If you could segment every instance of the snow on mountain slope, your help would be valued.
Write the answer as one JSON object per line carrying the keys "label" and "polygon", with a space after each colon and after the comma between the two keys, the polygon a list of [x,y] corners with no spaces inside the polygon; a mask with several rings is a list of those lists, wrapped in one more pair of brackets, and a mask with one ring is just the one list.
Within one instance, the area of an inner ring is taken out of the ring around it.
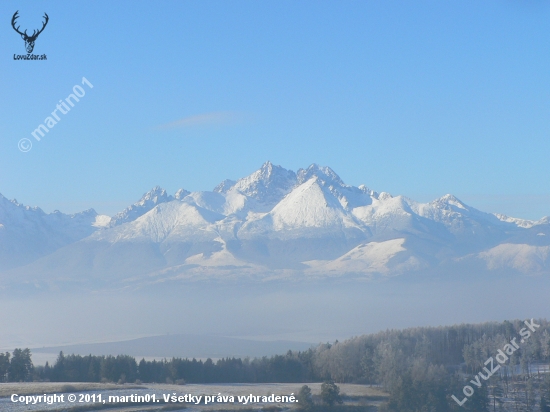
{"label": "snow on mountain slope", "polygon": [[373,198],[378,198],[378,194],[363,185],[356,187],[346,185],[338,175],[330,167],[322,167],[314,164],[305,169],[299,169],[297,173],[297,183],[301,185],[315,176],[320,185],[328,189],[336,199],[337,198],[344,209],[350,210],[356,207],[363,206],[371,204]]}
{"label": "snow on mountain slope", "polygon": [[259,205],[258,201],[243,194],[235,188],[231,188],[222,193],[216,192],[194,192],[189,194],[188,198],[192,199],[194,203],[201,207],[220,214],[227,216],[236,214],[244,217],[249,211],[259,209],[264,209],[264,205]]}
{"label": "snow on mountain slope", "polygon": [[216,187],[215,191],[220,192],[226,192],[233,189],[248,197],[256,200],[264,204],[275,204],[295,186],[296,182],[296,173],[275,165],[268,161],[262,165],[260,169],[248,176],[240,179],[233,185],[229,186],[231,181],[226,180]]}
{"label": "snow on mountain slope", "polygon": [[220,237],[214,239],[214,241],[219,243],[222,249],[211,253],[201,253],[188,257],[185,261],[186,264],[190,264],[208,267],[225,267],[230,266],[235,268],[238,267],[250,267],[250,263],[238,259],[227,250],[226,242]]}
{"label": "snow on mountain slope", "polygon": [[302,184],[309,180],[313,177],[317,177],[317,178],[323,185],[330,186],[342,187],[346,186],[339,176],[329,167],[320,166],[316,164],[312,164],[306,169],[299,169],[296,175],[296,179],[298,184]]}
{"label": "snow on mountain slope", "polygon": [[528,275],[543,274],[550,274],[550,246],[536,246],[525,244],[514,244],[506,243],[497,246],[487,251],[479,253],[478,257],[486,263],[488,269],[493,271],[512,268],[520,272]]}
{"label": "snow on mountain slope", "polygon": [[275,236],[292,237],[301,236],[307,233],[311,235],[324,233],[328,231],[335,231],[340,232],[350,228],[362,232],[362,228],[351,214],[344,210],[340,203],[320,181],[318,177],[314,176],[295,188],[278,203],[269,213],[250,215],[248,220],[239,231],[239,236],[251,237],[255,234],[263,234],[270,233]]}
{"label": "snow on mountain slope", "polygon": [[412,222],[421,220],[442,224],[452,233],[461,233],[467,230],[474,234],[476,228],[489,225],[497,225],[501,222],[493,215],[481,212],[464,204],[453,195],[446,195],[429,203],[419,203],[402,196],[394,197],[386,193],[382,193],[377,198],[373,198],[372,204],[367,206],[360,206],[353,209],[353,213],[364,223],[379,230],[392,229],[403,229],[413,224]]}
{"label": "snow on mountain slope", "polygon": [[123,241],[151,241],[158,244],[169,238],[176,238],[183,239],[187,238],[196,239],[203,238],[212,224],[224,218],[224,216],[203,208],[194,203],[189,196],[182,201],[175,200],[159,204],[143,215],[135,220],[108,230],[97,232],[91,237],[95,240],[104,240],[112,243]]}
{"label": "snow on mountain slope", "polygon": [[[333,260],[318,260],[303,262],[311,268],[305,270],[306,274],[311,275],[315,274],[318,275],[341,276],[347,274],[380,274],[387,275],[391,273],[394,275],[402,273],[407,270],[417,270],[424,266],[418,258],[414,256],[410,256],[404,246],[405,241],[404,237],[382,242],[370,242],[359,245],[342,256]],[[397,262],[391,262],[396,256],[404,254]]]}
{"label": "snow on mountain slope", "polygon": [[46,287],[51,283],[71,281],[86,284],[97,282],[106,282],[117,284],[125,279],[131,279],[152,275],[169,267],[183,264],[187,257],[201,253],[211,253],[221,249],[220,243],[214,241],[219,235],[216,230],[216,221],[224,216],[202,208],[193,203],[191,198],[187,198],[183,201],[175,200],[158,205],[137,219],[111,228],[97,231],[88,237],[68,245],[28,265],[8,271],[6,275],[10,282],[22,281]]}
{"label": "snow on mountain slope", "polygon": [[463,203],[453,195],[448,194],[427,204],[414,203],[412,209],[419,215],[438,222],[442,223],[452,231],[475,230],[475,226],[481,223],[499,226],[497,225],[502,222],[492,214],[482,212]]}
{"label": "snow on mountain slope", "polygon": [[452,195],[447,195],[428,203],[419,203],[402,196],[393,197],[386,193],[380,193],[377,198],[373,197],[370,205],[357,207],[352,210],[353,214],[365,225],[370,228],[376,239],[383,239],[399,236],[419,236],[425,239],[429,239],[442,247],[433,247],[431,254],[436,255],[439,250],[445,249],[447,254],[464,255],[495,246],[507,239],[513,238],[517,234],[518,224],[501,221],[495,215],[482,212],[465,204]]}
{"label": "snow on mountain slope", "polygon": [[225,193],[230,189],[236,184],[236,181],[229,179],[225,179],[225,180],[218,184],[213,190],[213,192],[218,193]]}
{"label": "snow on mountain slope", "polygon": [[[144,194],[140,200],[119,213],[112,217],[110,224],[112,227],[117,226],[123,223],[129,222],[134,220],[146,213],[154,207],[159,204],[171,201],[175,198],[169,195],[168,195],[166,191],[157,185],[155,188]],[[182,188],[177,194],[179,198],[188,193],[185,193]]]}
{"label": "snow on mountain slope", "polygon": [[419,203],[405,197],[376,192],[362,185],[358,187],[347,185],[331,168],[315,165],[293,172],[266,161],[256,172],[236,181],[225,180],[212,191],[190,192],[181,189],[172,197],[159,187],[155,187],[138,201],[113,217],[99,216],[92,210],[73,215],[58,213],[46,214],[38,208],[28,208],[0,196],[0,273],[15,267],[10,273],[11,279],[107,279],[111,281],[147,277],[160,281],[170,279],[255,277],[334,276],[348,273],[369,276],[380,275],[389,276],[412,272],[444,269],[449,273],[469,265],[489,271],[544,272],[548,270],[548,251],[550,247],[550,218],[530,221],[480,211],[465,204],[450,194],[428,203]]}
{"label": "snow on mountain slope", "polygon": [[535,221],[510,217],[502,214],[494,213],[493,215],[499,220],[503,222],[515,224],[517,226],[523,228],[531,228],[538,225],[550,224],[550,217],[548,216],[544,217],[537,221]]}
{"label": "snow on mountain slope", "polygon": [[387,229],[395,230],[396,229],[402,229],[408,227],[414,215],[410,205],[411,201],[402,196],[392,197],[391,195],[383,193],[378,199],[372,198],[371,204],[364,206],[360,206],[353,208],[352,213],[364,224],[376,233],[379,233]]}
{"label": "snow on mountain slope", "polygon": [[180,200],[184,199],[186,196],[190,194],[190,192],[182,188],[181,188],[177,190],[174,196],[175,199]]}
{"label": "snow on mountain slope", "polygon": [[270,213],[273,223],[273,230],[278,231],[293,230],[312,227],[316,228],[351,227],[357,228],[358,226],[354,219],[344,211],[341,204],[331,193],[321,186],[317,177],[312,177],[294,190],[279,203],[276,205]]}
{"label": "snow on mountain slope", "polygon": [[15,200],[9,200],[0,194],[0,270],[3,270],[29,263],[66,245],[72,243],[88,236],[108,222],[109,217],[99,215],[92,209],[70,215],[57,211],[47,214],[37,207],[31,207],[20,204]]}

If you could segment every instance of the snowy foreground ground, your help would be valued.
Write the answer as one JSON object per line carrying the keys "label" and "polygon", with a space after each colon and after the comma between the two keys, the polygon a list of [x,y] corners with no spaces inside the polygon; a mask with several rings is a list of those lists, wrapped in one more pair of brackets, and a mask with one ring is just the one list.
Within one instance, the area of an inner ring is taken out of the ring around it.
{"label": "snowy foreground ground", "polygon": [[[258,411],[263,408],[275,406],[284,409],[295,408],[297,404],[281,403],[270,403],[254,402],[246,404],[238,402],[238,396],[267,396],[272,394],[288,396],[292,394],[296,395],[303,384],[209,384],[193,385],[148,384],[138,385],[129,384],[121,385],[111,384],[35,382],[31,383],[10,383],[0,384],[0,410],[4,412],[34,411],[97,411],[102,410],[113,411],[157,411],[166,410],[175,411],[185,409],[186,412],[199,411],[234,410],[244,409]],[[368,406],[377,406],[384,400],[387,395],[375,387],[365,385],[347,384],[339,384],[341,393],[344,397],[345,404],[366,406],[365,410],[369,410]],[[96,394],[107,400],[109,396],[154,395],[161,401],[155,405],[149,404],[126,406],[116,406],[112,408],[104,409],[107,405],[94,403],[99,406],[96,410],[91,402],[78,402],[79,398]],[[196,405],[188,403],[180,408],[177,403],[163,404],[163,395],[178,396],[190,395],[195,396],[206,395],[215,396],[219,394],[226,397],[234,395],[235,403],[213,403]],[[11,401],[12,394],[27,395],[64,394],[64,401],[49,405],[43,402],[34,405]],[[321,386],[320,382],[308,384],[312,391],[314,399],[319,397]],[[72,403],[68,401],[68,395],[76,395],[76,401]],[[67,385],[73,386],[73,392],[67,392]]]}

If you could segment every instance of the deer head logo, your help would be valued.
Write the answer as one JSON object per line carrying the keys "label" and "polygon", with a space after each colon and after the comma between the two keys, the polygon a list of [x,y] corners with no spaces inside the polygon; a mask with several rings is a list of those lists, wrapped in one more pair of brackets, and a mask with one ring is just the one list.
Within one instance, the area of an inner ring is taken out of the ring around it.
{"label": "deer head logo", "polygon": [[19,29],[20,26],[15,26],[18,15],[18,11],[16,11],[13,16],[11,22],[12,26],[17,33],[21,35],[21,36],[25,42],[25,47],[28,54],[33,52],[35,42],[40,33],[43,31],[47,24],[49,19],[48,14],[44,13],[45,20],[41,29],[39,30],[34,30],[31,36],[27,35],[27,29],[22,33]]}

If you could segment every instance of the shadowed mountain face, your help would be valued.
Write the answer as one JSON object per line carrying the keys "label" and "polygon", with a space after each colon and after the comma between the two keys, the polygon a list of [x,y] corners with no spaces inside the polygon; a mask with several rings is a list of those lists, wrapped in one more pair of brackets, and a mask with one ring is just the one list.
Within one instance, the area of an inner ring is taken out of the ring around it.
{"label": "shadowed mountain face", "polygon": [[0,197],[0,280],[4,289],[26,283],[41,288],[73,285],[87,288],[131,286],[138,287],[166,281],[254,279],[292,279],[333,277],[346,275],[361,278],[402,275],[418,272],[453,275],[469,267],[481,272],[536,274],[548,274],[550,270],[550,218],[530,221],[482,212],[466,205],[452,195],[446,195],[429,203],[421,204],[405,197],[376,192],[364,186],[347,186],[332,169],[315,165],[293,172],[267,162],[257,172],[236,181],[225,180],[211,192],[190,192],[180,189],[173,197],[159,186],[145,194],[140,200],[112,218],[97,215],[92,209],[72,216],[56,212],[49,214]]}
{"label": "shadowed mountain face", "polygon": [[87,237],[99,228],[107,224],[110,218],[106,216],[100,216],[92,209],[71,215],[64,214],[58,211],[47,214],[37,207],[30,207],[20,204],[15,200],[9,200],[0,194],[0,272],[16,267],[22,266],[59,249]]}

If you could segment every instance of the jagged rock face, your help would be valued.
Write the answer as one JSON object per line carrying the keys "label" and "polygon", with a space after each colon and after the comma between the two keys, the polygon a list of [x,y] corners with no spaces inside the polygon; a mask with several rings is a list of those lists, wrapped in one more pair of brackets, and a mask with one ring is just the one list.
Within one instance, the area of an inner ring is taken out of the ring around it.
{"label": "jagged rock face", "polygon": [[[231,186],[229,190],[233,189],[246,196],[265,204],[274,204],[282,199],[297,183],[296,174],[292,171],[287,170],[279,166],[275,166],[270,162],[266,162],[259,170],[244,178],[240,179]],[[228,181],[226,179],[221,185]]]}
{"label": "jagged rock face", "polygon": [[[150,191],[144,194],[140,200],[119,213],[112,217],[110,225],[112,227],[135,220],[155,207],[156,205],[174,200],[174,197],[167,194],[166,190],[157,186]],[[177,198],[181,198],[187,193],[181,189],[176,194]]]}
{"label": "jagged rock face", "polygon": [[236,181],[225,180],[212,191],[190,192],[180,188],[173,197],[160,187],[155,187],[135,203],[111,218],[100,216],[92,210],[73,215],[65,215],[59,212],[48,214],[37,208],[30,208],[0,197],[0,269],[3,278],[20,281],[51,282],[68,277],[82,281],[116,282],[123,279],[148,280],[257,277],[261,278],[313,276],[317,277],[351,275],[364,277],[403,275],[417,271],[441,270],[452,274],[467,268],[483,271],[534,273],[548,273],[550,265],[550,220],[531,221],[482,212],[465,204],[452,195],[446,195],[429,203],[419,203],[405,197],[376,192],[363,185],[357,187],[346,185],[332,169],[315,165],[294,172],[266,162],[258,171]]}

